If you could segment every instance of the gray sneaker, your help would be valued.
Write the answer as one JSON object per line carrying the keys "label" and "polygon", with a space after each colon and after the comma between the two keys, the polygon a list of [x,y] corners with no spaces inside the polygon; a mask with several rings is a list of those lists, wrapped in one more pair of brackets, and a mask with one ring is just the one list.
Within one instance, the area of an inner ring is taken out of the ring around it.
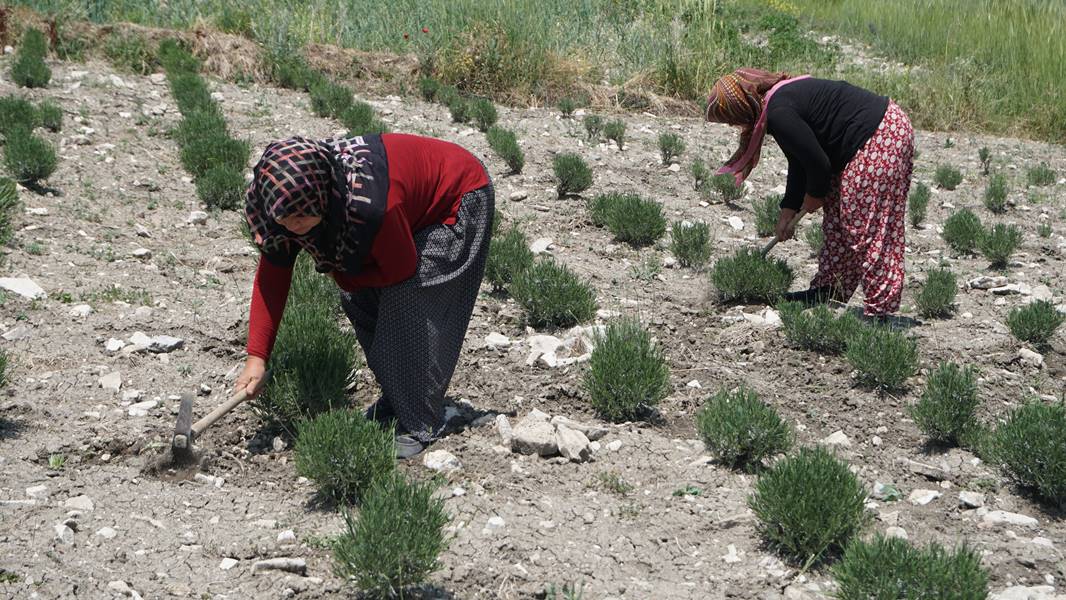
{"label": "gray sneaker", "polygon": [[417,455],[423,451],[426,445],[422,442],[407,434],[400,434],[395,436],[395,445],[396,455],[398,459],[406,459]]}

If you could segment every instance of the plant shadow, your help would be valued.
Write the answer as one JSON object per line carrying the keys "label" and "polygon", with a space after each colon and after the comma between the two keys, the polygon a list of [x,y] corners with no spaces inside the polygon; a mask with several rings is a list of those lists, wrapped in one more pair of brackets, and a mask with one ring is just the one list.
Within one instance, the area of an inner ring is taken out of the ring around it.
{"label": "plant shadow", "polygon": [[14,421],[1,417],[0,418],[0,441],[4,441],[18,437],[26,426],[20,421]]}
{"label": "plant shadow", "polygon": [[32,192],[39,195],[44,196],[50,193],[56,197],[60,197],[63,195],[60,189],[49,186],[43,185],[38,182],[19,182],[23,187]]}

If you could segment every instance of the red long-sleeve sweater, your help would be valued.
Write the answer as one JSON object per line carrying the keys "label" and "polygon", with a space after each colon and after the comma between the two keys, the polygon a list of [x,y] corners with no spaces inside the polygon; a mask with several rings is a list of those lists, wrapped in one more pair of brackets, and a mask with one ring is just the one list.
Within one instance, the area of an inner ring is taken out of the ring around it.
{"label": "red long-sleeve sweater", "polygon": [[[431,225],[454,223],[462,195],[488,185],[488,177],[478,159],[460,146],[437,139],[404,134],[384,134],[381,139],[385,147],[389,171],[389,187],[386,210],[368,256],[358,274],[352,275],[333,273],[334,279],[343,290],[350,291],[366,287],[384,287],[404,281],[414,274],[418,261],[418,256],[413,237],[414,233]],[[249,319],[248,354],[267,360],[271,353],[287,300],[292,278],[292,267],[279,267],[260,257],[253,285]]]}

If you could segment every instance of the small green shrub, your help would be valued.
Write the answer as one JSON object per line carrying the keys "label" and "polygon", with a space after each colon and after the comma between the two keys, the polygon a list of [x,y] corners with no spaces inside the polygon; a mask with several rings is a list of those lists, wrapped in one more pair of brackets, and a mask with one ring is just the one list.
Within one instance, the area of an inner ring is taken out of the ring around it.
{"label": "small green shrub", "polygon": [[33,28],[26,28],[11,65],[11,78],[18,86],[32,88],[42,88],[47,86],[51,78],[51,71],[44,61],[47,51],[47,43],[42,32]]}
{"label": "small green shrub", "polygon": [[196,179],[196,190],[199,200],[211,209],[226,210],[235,210],[244,206],[246,186],[243,173],[232,169],[226,166],[213,167]]}
{"label": "small green shrub", "polygon": [[1052,185],[1055,181],[1056,175],[1055,171],[1050,168],[1046,162],[1042,162],[1038,166],[1031,168],[1027,171],[1027,178],[1029,185],[1036,186],[1047,186]]}
{"label": "small green shrub", "polygon": [[688,223],[676,220],[671,227],[671,251],[681,266],[689,268],[701,268],[709,260],[711,253],[710,239],[711,235],[709,226],[705,223],[700,221]]}
{"label": "small green shrub", "polygon": [[200,61],[190,52],[184,46],[181,42],[173,38],[168,38],[161,41],[158,48],[158,58],[164,69],[168,74],[175,73],[196,73],[200,71]]}
{"label": "small green shrub", "polygon": [[559,100],[557,106],[564,118],[571,118],[577,107],[577,105],[574,99],[569,97],[564,97]]}
{"label": "small green shrub", "polygon": [[205,81],[198,73],[192,72],[168,71],[168,79],[171,91],[180,112],[184,115],[197,111],[208,112],[219,112],[218,108],[211,96]]}
{"label": "small green shrub", "polygon": [[710,183],[712,189],[716,196],[726,203],[731,203],[741,198],[744,194],[744,189],[743,184],[738,185],[735,180],[734,176],[730,174],[717,175],[711,178]]}
{"label": "small green shrub", "polygon": [[1038,233],[1039,237],[1044,238],[1049,238],[1052,233],[1052,228],[1051,224],[1047,222],[1042,222],[1038,227]]}
{"label": "small green shrub", "polygon": [[404,598],[406,589],[423,583],[429,575],[440,568],[439,556],[448,546],[445,528],[450,520],[441,497],[435,494],[437,485],[433,482],[408,482],[399,472],[380,479],[362,501],[357,515],[344,511],[346,530],[333,544],[334,571],[342,580],[350,581],[368,597],[373,599]]}
{"label": "small green shrub", "polygon": [[485,98],[479,98],[472,101],[470,109],[472,118],[478,129],[483,132],[487,132],[498,121],[498,113],[495,105],[492,101]]}
{"label": "small green shrub", "polygon": [[941,318],[950,316],[954,309],[954,301],[958,290],[957,277],[947,268],[936,268],[929,271],[925,282],[915,299],[919,315],[926,318]]}
{"label": "small green shrub", "polygon": [[450,98],[447,104],[452,121],[456,123],[467,123],[473,118],[472,102],[467,98],[457,95]]}
{"label": "small green shrub", "polygon": [[372,106],[365,102],[353,100],[349,106],[337,117],[350,132],[357,133],[364,132],[371,128],[376,120],[375,112]]}
{"label": "small green shrub", "polygon": [[[16,186],[14,180],[5,177],[0,179],[0,246],[4,246],[11,242],[14,236],[13,225],[13,217],[17,214],[20,203]],[[0,378],[2,378],[2,373],[0,373]]]}
{"label": "small green shrub", "polygon": [[980,239],[980,248],[982,253],[990,262],[991,269],[1002,269],[1007,267],[1010,257],[1021,242],[1022,234],[1020,229],[1015,225],[995,224],[991,229],[985,232]]}
{"label": "small green shrub", "polygon": [[603,136],[607,139],[615,142],[619,150],[623,150],[624,146],[626,129],[626,124],[620,118],[606,122],[603,128]]}
{"label": "small green shrub", "polygon": [[824,232],[820,224],[816,225],[811,224],[805,227],[804,232],[804,239],[808,246],[814,254],[819,254],[824,244]]}
{"label": "small green shrub", "polygon": [[971,254],[975,250],[984,230],[980,220],[971,210],[965,208],[956,212],[944,222],[942,236],[946,243],[958,254]]}
{"label": "small green shrub", "polygon": [[583,382],[593,408],[605,419],[617,422],[637,419],[649,409],[655,406],[669,392],[669,370],[661,351],[652,341],[649,333],[636,320],[624,319],[608,324],[604,333],[598,337]]}
{"label": "small green shrub", "polygon": [[250,150],[248,141],[230,138],[223,129],[212,136],[202,138],[196,143],[183,146],[180,152],[180,159],[185,169],[196,178],[200,178],[210,170],[216,168],[223,168],[241,173],[246,169]]}
{"label": "small green shrub", "polygon": [[0,133],[6,137],[17,131],[31,132],[39,123],[39,111],[28,100],[12,95],[0,98]]}
{"label": "small green shrub", "polygon": [[1007,324],[1012,334],[1019,341],[1032,343],[1038,347],[1046,347],[1049,341],[1057,329],[1066,319],[1066,315],[1060,312],[1051,302],[1044,300],[1039,300],[1023,306],[1013,308],[1008,315]]}
{"label": "small green shrub", "polygon": [[781,197],[777,195],[770,195],[765,197],[760,201],[755,201],[754,204],[756,230],[758,237],[767,237],[773,235],[777,224],[780,211],[780,207]]}
{"label": "small green shrub", "polygon": [[961,368],[953,363],[942,363],[929,377],[926,387],[919,401],[909,408],[909,413],[921,431],[932,441],[945,444],[958,445],[961,439],[976,426],[976,410],[979,404],[975,373],[970,367]]}
{"label": "small green shrub", "polygon": [[462,98],[462,94],[454,86],[442,84],[438,89],[435,96],[436,102],[443,106],[448,107],[455,101]]}
{"label": "small green shrub", "polygon": [[662,205],[654,200],[645,199],[633,194],[623,194],[614,202],[610,203],[607,213],[607,226],[618,240],[636,247],[646,246],[655,242],[665,233],[667,223],[663,213]]}
{"label": "small green shrub", "polygon": [[935,171],[934,180],[941,189],[954,190],[961,182],[963,177],[959,169],[951,165],[939,165]]}
{"label": "small green shrub", "polygon": [[51,100],[46,100],[38,106],[38,121],[41,126],[53,132],[58,132],[62,130],[63,114],[62,109]]}
{"label": "small green shrub", "polygon": [[342,115],[351,107],[355,100],[352,91],[345,86],[327,80],[323,80],[312,86],[310,90],[311,102],[311,107],[314,114],[320,117],[338,117]]}
{"label": "small green shrub", "polygon": [[420,94],[425,101],[432,102],[436,99],[437,94],[441,87],[441,85],[439,81],[433,78],[427,77],[422,77],[419,81],[419,88]]}
{"label": "small green shrub", "polygon": [[864,505],[866,498],[865,488],[844,462],[835,457],[822,447],[800,449],[795,455],[781,460],[759,477],[749,503],[757,518],[756,530],[770,546],[790,561],[808,567],[842,551],[851,539],[856,536],[867,521]]}
{"label": "small green shrub", "polygon": [[690,173],[694,181],[694,189],[699,190],[710,180],[711,174],[710,170],[706,164],[702,159],[697,158],[690,164]]}
{"label": "small green shrub", "polygon": [[180,146],[199,146],[217,137],[226,130],[226,122],[223,116],[216,110],[195,110],[184,114],[175,131],[175,139]]}
{"label": "small green shrub", "polygon": [[791,430],[772,407],[760,401],[753,390],[742,386],[733,392],[724,388],[708,399],[697,416],[697,429],[707,448],[724,464],[731,468],[742,468],[750,471],[759,468],[767,460],[778,454],[787,452],[792,446],[793,438]]}
{"label": "small green shrub", "polygon": [[982,171],[983,175],[988,176],[990,172],[991,162],[991,153],[987,147],[980,148],[978,153],[980,162],[982,166]]}
{"label": "small green shrub", "polygon": [[365,418],[361,410],[339,409],[323,413],[298,423],[294,451],[296,472],[314,482],[320,494],[337,502],[355,501],[363,497],[377,480],[395,471],[395,444],[393,431]]}
{"label": "small green shrub", "polygon": [[848,361],[857,372],[859,382],[870,387],[889,390],[900,390],[909,378],[917,372],[918,365],[917,342],[900,332],[881,327],[862,327],[848,340],[845,354]]}
{"label": "small green shrub", "polygon": [[269,68],[271,79],[279,86],[288,89],[306,91],[321,79],[320,75],[309,67],[303,57],[299,54],[282,49],[282,50],[268,52],[266,60]]}
{"label": "small green shrub", "polygon": [[1031,400],[1025,404],[1011,411],[1004,422],[996,429],[992,440],[995,460],[1002,466],[1009,477],[1021,485],[1032,488],[1043,498],[1056,506],[1061,510],[1066,509],[1066,420],[1066,406],[1063,402],[1045,403],[1038,400]]}
{"label": "small green shrub", "polygon": [[1001,214],[1006,212],[1007,206],[1008,185],[1006,177],[1000,173],[992,175],[986,188],[984,196],[984,204],[989,211],[995,214]]}
{"label": "small green shrub", "polygon": [[488,142],[493,151],[506,162],[512,174],[517,174],[521,173],[524,166],[524,154],[519,145],[515,133],[512,131],[499,126],[494,126],[488,129],[486,136]]}
{"label": "small green shrub", "polygon": [[597,195],[587,201],[586,205],[590,219],[595,226],[600,227],[607,227],[614,206],[625,194],[618,192],[610,192]]}
{"label": "small green shrub", "polygon": [[596,295],[592,287],[583,281],[566,266],[550,258],[536,262],[528,268],[514,274],[512,283],[509,289],[512,296],[525,311],[528,324],[534,328],[549,327],[568,327],[591,319],[595,314],[597,307]]}
{"label": "small green shrub", "polygon": [[20,183],[34,183],[46,179],[55,171],[57,164],[57,158],[55,150],[49,142],[35,136],[27,130],[16,129],[8,135],[4,149],[4,164],[10,176]]}
{"label": "small green shrub", "polygon": [[896,599],[903,600],[933,599],[958,600],[983,600],[988,597],[988,575],[981,565],[980,554],[963,545],[951,553],[934,543],[922,549],[914,548],[905,540],[878,534],[869,542],[857,539],[847,546],[841,559],[831,570],[839,585],[835,596],[841,600]]}
{"label": "small green shrub", "polygon": [[104,53],[111,64],[120,70],[141,75],[153,74],[160,65],[159,58],[154,50],[149,45],[143,36],[131,35],[124,33],[112,33],[108,38],[104,46]]}
{"label": "small green shrub", "polygon": [[685,144],[682,138],[678,135],[674,133],[661,133],[658,139],[660,153],[663,165],[669,165],[674,162],[681,156],[685,149]]}
{"label": "small green shrub", "polygon": [[598,141],[603,132],[604,124],[603,118],[601,116],[589,114],[584,117],[583,122],[589,140]]}
{"label": "small green shrub", "polygon": [[803,304],[798,302],[782,302],[777,305],[786,337],[792,343],[801,348],[827,354],[842,354],[846,349],[848,341],[863,325],[853,313],[845,312],[838,317],[827,306],[819,305],[807,311]]}
{"label": "small green shrub", "polygon": [[499,234],[495,234],[491,240],[489,254],[486,262],[485,277],[492,285],[494,289],[499,290],[506,288],[513,281],[517,274],[529,268],[534,263],[534,256],[528,245],[528,241],[524,233],[517,226],[513,225]]}
{"label": "small green shrub", "polygon": [[927,209],[930,198],[930,188],[923,183],[918,183],[908,196],[908,211],[912,227],[918,228],[924,220],[927,214]]}
{"label": "small green shrub", "polygon": [[719,259],[712,268],[711,280],[722,302],[773,303],[787,291],[793,280],[793,272],[783,260],[765,256],[757,249],[741,249],[733,256]]}
{"label": "small green shrub", "polygon": [[557,190],[560,198],[574,194],[578,194],[589,188],[592,184],[592,171],[581,157],[576,154],[568,153],[556,154],[553,160],[553,167],[555,175],[558,181]]}

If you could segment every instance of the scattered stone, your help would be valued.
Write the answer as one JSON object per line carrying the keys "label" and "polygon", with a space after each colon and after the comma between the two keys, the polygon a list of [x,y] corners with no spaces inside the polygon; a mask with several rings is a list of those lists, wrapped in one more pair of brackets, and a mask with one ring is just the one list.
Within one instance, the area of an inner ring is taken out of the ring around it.
{"label": "scattered stone", "polygon": [[960,507],[974,509],[983,507],[985,503],[985,495],[982,493],[970,491],[961,491],[959,494],[959,503]]}
{"label": "scattered stone", "polygon": [[137,248],[130,253],[134,258],[143,259],[149,259],[152,255],[151,251],[146,248]]}
{"label": "scattered stone", "polygon": [[883,442],[882,438],[876,435],[874,435],[871,439],[871,444],[874,446],[881,446]]}
{"label": "scattered stone", "polygon": [[219,567],[222,570],[230,570],[238,564],[238,560],[230,557],[226,557],[221,560]]}
{"label": "scattered stone", "polygon": [[909,496],[908,499],[912,504],[919,505],[926,505],[938,498],[943,494],[939,491],[931,490],[918,489],[913,491]]}
{"label": "scattered stone", "polygon": [[993,295],[1001,296],[1022,294],[1021,287],[1017,284],[1009,284],[1000,287],[996,287],[989,290]]}
{"label": "scattered stone", "polygon": [[698,380],[694,379],[686,383],[686,387],[692,389],[702,389],[702,386]]}
{"label": "scattered stone", "polygon": [[584,433],[557,423],[555,433],[557,446],[560,454],[566,458],[573,462],[587,462],[591,456],[590,441]]}
{"label": "scattered stone", "polygon": [[94,311],[91,306],[87,304],[74,305],[69,312],[70,316],[82,318],[86,317]]}
{"label": "scattered stone", "polygon": [[485,337],[486,348],[495,349],[504,348],[510,346],[512,342],[507,336],[496,332],[492,332]]}
{"label": "scattered stone", "polygon": [[67,499],[63,504],[64,507],[85,512],[90,512],[94,510],[94,503],[87,495],[79,495]]}
{"label": "scattered stone", "polygon": [[1037,536],[1039,537],[1034,537],[1031,541],[1033,544],[1050,548],[1054,548],[1054,544],[1052,540],[1048,538]]}
{"label": "scattered stone", "polygon": [[277,536],[277,542],[280,544],[295,544],[297,540],[295,534],[293,530],[287,530],[280,532]]}
{"label": "scattered stone", "polygon": [[829,446],[833,446],[850,447],[851,443],[850,439],[844,434],[842,430],[839,430],[822,439],[820,443]]}
{"label": "scattered stone", "polygon": [[667,171],[668,170],[675,173],[680,171],[681,167],[678,163],[674,162],[672,163],[667,167]]}
{"label": "scattered stone", "polygon": [[667,256],[662,259],[662,264],[664,268],[671,269],[678,267],[678,262],[676,258],[672,256]]}
{"label": "scattered stone", "polygon": [[126,343],[120,339],[114,338],[109,338],[105,344],[105,350],[110,353],[118,352],[120,350],[125,347]]}
{"label": "scattered stone", "polygon": [[252,522],[253,526],[264,528],[271,529],[277,528],[277,521],[273,519],[259,519]]}
{"label": "scattered stone", "polygon": [[32,332],[32,328],[27,325],[19,325],[4,333],[1,337],[8,341],[18,341],[29,337]]}
{"label": "scattered stone", "polygon": [[68,545],[74,544],[74,530],[66,524],[58,524],[54,526],[55,537],[54,537],[55,541]]}
{"label": "scattered stone", "polygon": [[134,402],[140,399],[143,395],[143,391],[134,389],[123,392],[122,397],[123,402]]}
{"label": "scattered stone", "polygon": [[557,427],[566,427],[581,432],[591,441],[595,441],[600,439],[608,433],[608,428],[603,426],[578,422],[561,415],[558,415],[551,418],[551,423]]}
{"label": "scattered stone", "polygon": [[47,486],[43,484],[33,486],[26,488],[25,492],[28,497],[35,499],[44,499],[48,498],[49,494]]}
{"label": "scattered stone", "polygon": [[10,278],[2,277],[0,280],[0,288],[29,299],[42,299],[47,297],[46,291],[29,278]]}
{"label": "scattered stone", "polygon": [[737,563],[742,561],[742,559],[736,548],[732,543],[727,546],[727,554],[721,557],[727,564],[732,564]]}
{"label": "scattered stone", "polygon": [[992,276],[982,275],[968,281],[968,285],[972,289],[990,290],[996,288],[1000,288],[1007,285],[1008,279],[1003,276]]}
{"label": "scattered stone", "polygon": [[551,238],[538,238],[531,243],[529,247],[531,252],[535,255],[538,255],[546,252],[553,242]]}
{"label": "scattered stone", "polygon": [[608,451],[615,452],[621,449],[622,445],[622,441],[616,439],[609,442],[604,446]]}
{"label": "scattered stone", "polygon": [[135,600],[141,600],[143,597],[126,583],[126,582],[119,580],[108,582],[107,588],[113,592],[125,597],[129,597]]}
{"label": "scattered stone", "polygon": [[1049,585],[1028,587],[1024,586],[1013,586],[999,592],[993,593],[989,596],[989,600],[1063,600],[1063,595],[1056,595],[1054,586]]}
{"label": "scattered stone", "polygon": [[201,211],[192,211],[187,219],[187,222],[194,225],[202,225],[206,224],[208,217],[208,213]]}
{"label": "scattered stone", "polygon": [[600,309],[596,310],[596,318],[603,320],[606,320],[618,317],[622,314],[619,311],[606,309]]}
{"label": "scattered stone", "polygon": [[148,412],[158,406],[158,401],[154,400],[147,400],[131,405],[128,409],[128,415],[132,417],[142,417],[147,416]]}
{"label": "scattered stone", "polygon": [[903,528],[896,526],[886,528],[885,535],[890,538],[898,538],[904,540],[908,540],[908,534]]}
{"label": "scattered stone", "polygon": [[424,466],[431,470],[440,472],[449,473],[459,470],[462,466],[458,458],[450,452],[443,450],[437,450],[424,454],[423,461]]}
{"label": "scattered stone", "polygon": [[505,522],[503,518],[498,516],[491,516],[482,531],[482,535],[492,535],[502,530],[505,526]]}
{"label": "scattered stone", "polygon": [[258,561],[253,564],[253,574],[267,571],[276,570],[303,575],[306,573],[306,563],[304,559],[300,558],[272,558]]}
{"label": "scattered stone", "polygon": [[1041,284],[1032,288],[1031,293],[1031,297],[1033,301],[1053,301],[1054,296],[1050,288],[1047,285]]}
{"label": "scattered stone", "polygon": [[276,452],[280,452],[284,451],[287,447],[286,441],[280,436],[275,436],[272,441],[272,449]]}
{"label": "scattered stone", "polygon": [[519,202],[528,198],[529,194],[527,191],[522,190],[518,190],[511,193],[509,199],[513,202]]}
{"label": "scattered stone", "polygon": [[151,236],[150,232],[147,228],[140,224],[135,224],[135,232],[138,237],[150,238]]}
{"label": "scattered stone", "polygon": [[1021,348],[1018,353],[1017,358],[1022,364],[1038,369],[1042,369],[1045,363],[1044,358],[1041,354],[1027,348]]}
{"label": "scattered stone", "polygon": [[951,473],[944,469],[923,463],[911,460],[904,457],[900,457],[898,462],[913,473],[921,475],[935,481],[942,481],[951,479]]}
{"label": "scattered stone", "polygon": [[214,476],[202,473],[196,473],[194,476],[194,480],[205,484],[220,488],[224,485],[225,479],[221,477]]}
{"label": "scattered stone", "polygon": [[999,510],[987,512],[982,518],[982,522],[986,525],[992,526],[999,525],[1011,525],[1029,527],[1035,527],[1039,524],[1037,519],[1025,515]]}
{"label": "scattered stone", "polygon": [[147,348],[152,342],[152,338],[148,336],[142,332],[138,331],[130,336],[129,341],[132,345],[144,348]]}
{"label": "scattered stone", "polygon": [[738,231],[743,230],[744,226],[743,220],[736,216],[730,216],[728,219],[728,223],[733,229]]}
{"label": "scattered stone", "polygon": [[110,83],[115,87],[122,88],[127,87],[127,85],[122,78],[114,74],[110,74],[109,79]]}
{"label": "scattered stone", "polygon": [[95,532],[95,535],[103,538],[108,540],[113,539],[117,536],[116,530],[110,527],[103,527]]}
{"label": "scattered stone", "polygon": [[540,411],[533,411],[519,422],[513,429],[511,441],[511,448],[513,452],[530,455],[535,454],[542,456],[554,456],[558,451],[554,428],[546,418],[542,418]]}
{"label": "scattered stone", "polygon": [[495,425],[504,445],[510,446],[513,433],[513,431],[506,415],[502,414],[498,414],[495,419]]}
{"label": "scattered stone", "polygon": [[160,335],[152,338],[147,348],[154,353],[168,353],[182,348],[184,344],[183,340],[176,337],[165,335]]}

